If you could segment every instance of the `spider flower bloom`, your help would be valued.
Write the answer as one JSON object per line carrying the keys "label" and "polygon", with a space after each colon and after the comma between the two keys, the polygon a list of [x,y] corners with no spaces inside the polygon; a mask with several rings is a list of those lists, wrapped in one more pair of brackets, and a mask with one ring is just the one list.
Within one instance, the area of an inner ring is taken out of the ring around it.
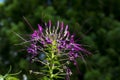
{"label": "spider flower bloom", "polygon": [[[27,48],[28,53],[29,53],[33,56],[31,57],[35,57],[40,54],[40,52],[44,51],[50,47],[52,48],[52,52],[54,52],[56,56],[59,54],[61,59],[63,59],[63,56],[67,56],[65,57],[66,62],[69,61],[74,63],[75,66],[77,64],[76,60],[78,57],[82,57],[81,54],[82,56],[81,52],[82,52],[86,53],[84,54],[89,53],[88,51],[83,48],[81,44],[76,43],[74,39],[74,35],[71,35],[68,29],[69,28],[67,24],[66,27],[63,22],[59,22],[58,20],[57,25],[52,27],[51,21],[49,21],[47,25],[46,23],[43,30],[43,28],[39,23],[38,26],[38,30],[36,30],[32,33],[30,38],[31,44],[31,46]],[[70,69],[67,69],[67,74],[71,72]]]}
{"label": "spider flower bloom", "polygon": [[[51,22],[50,20],[47,26],[47,23],[44,30],[40,24],[38,24],[38,30],[36,30],[32,33],[34,34],[31,34],[31,39],[30,37],[32,44],[31,42],[32,46],[27,49],[28,53],[32,53],[33,56],[35,56],[40,49],[36,49],[39,47],[45,48],[46,47],[50,44],[55,45],[57,48],[58,53],[66,54],[68,56],[69,60],[74,62],[74,64],[76,64],[75,61],[76,63],[76,58],[80,57],[79,53],[82,52],[90,53],[84,49],[81,45],[82,44],[79,44],[75,43],[74,36],[75,35],[70,35],[70,33],[68,29],[68,25],[64,26],[64,24],[62,21],[61,24],[58,20],[57,25],[57,26],[52,27]],[[38,43],[41,45],[36,45],[36,43]],[[33,44],[34,42],[34,46]]]}

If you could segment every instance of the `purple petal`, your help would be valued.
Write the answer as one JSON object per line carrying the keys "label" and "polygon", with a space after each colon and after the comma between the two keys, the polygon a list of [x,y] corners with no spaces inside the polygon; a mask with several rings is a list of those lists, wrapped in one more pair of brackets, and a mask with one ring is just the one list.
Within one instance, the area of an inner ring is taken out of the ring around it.
{"label": "purple petal", "polygon": [[27,51],[29,53],[34,53],[34,50],[32,48],[28,48]]}
{"label": "purple petal", "polygon": [[66,70],[66,80],[70,80],[70,76],[72,73],[70,69],[68,67]]}
{"label": "purple petal", "polygon": [[70,43],[74,43],[74,35],[71,35],[70,42]]}
{"label": "purple petal", "polygon": [[66,71],[68,75],[71,75],[72,73],[70,69],[68,67]]}
{"label": "purple petal", "polygon": [[52,42],[47,36],[46,38],[46,42],[49,44],[53,43]]}
{"label": "purple petal", "polygon": [[75,53],[74,57],[77,58],[79,56],[78,53]]}
{"label": "purple petal", "polygon": [[32,46],[28,47],[27,52],[33,55],[31,56],[33,57],[37,55],[37,46],[35,44],[31,44],[31,45]]}
{"label": "purple petal", "polygon": [[68,31],[68,25],[66,25],[65,31]]}
{"label": "purple petal", "polygon": [[74,65],[77,65],[77,63],[75,59],[74,61]]}
{"label": "purple petal", "polygon": [[38,28],[40,33],[42,33],[42,29],[43,30],[41,25],[39,24],[38,23]]}
{"label": "purple petal", "polygon": [[49,20],[48,25],[50,28],[51,26],[51,20]]}
{"label": "purple petal", "polygon": [[61,22],[61,27],[60,25],[61,30],[63,30],[64,24],[65,23]]}
{"label": "purple petal", "polygon": [[68,32],[67,30],[67,38],[69,38],[70,34],[69,30]]}
{"label": "purple petal", "polygon": [[39,39],[39,35],[38,31],[35,30],[33,34],[31,36],[32,39],[38,40]]}

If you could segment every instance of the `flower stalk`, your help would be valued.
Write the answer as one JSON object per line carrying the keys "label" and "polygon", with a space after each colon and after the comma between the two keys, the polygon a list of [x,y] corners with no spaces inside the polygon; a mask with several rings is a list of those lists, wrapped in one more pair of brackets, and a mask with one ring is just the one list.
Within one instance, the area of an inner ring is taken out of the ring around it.
{"label": "flower stalk", "polygon": [[[40,24],[38,24],[38,30],[34,30],[34,31],[30,36],[30,40],[28,41],[26,41],[30,43],[27,48],[27,52],[31,55],[31,59],[38,62],[42,63],[44,65],[43,70],[40,71],[40,75],[42,72],[44,75],[43,80],[51,80],[63,78],[67,80],[70,80],[70,76],[72,73],[71,69],[69,68],[69,64],[73,63],[76,67],[77,66],[77,62],[76,59],[82,57],[83,59],[82,52],[86,54],[86,53],[89,54],[89,52],[83,48],[81,44],[77,44],[74,39],[74,35],[71,35],[68,29],[69,28],[67,24],[66,27],[62,21],[61,24],[58,20],[57,25],[57,26],[52,27],[51,21],[49,21],[47,25],[47,23],[45,23],[45,28],[44,30]],[[31,71],[34,73],[36,72]],[[43,56],[44,54],[44,58]],[[65,77],[66,75],[66,79]],[[39,58],[40,57],[42,58]]]}
{"label": "flower stalk", "polygon": [[48,48],[49,52],[48,54],[49,58],[47,59],[49,64],[48,66],[48,70],[49,74],[48,72],[50,80],[54,80],[59,74],[56,72],[55,74],[55,70],[59,69],[60,67],[59,68],[60,63],[59,62],[57,54],[56,56],[57,51],[56,42],[54,40],[53,43],[51,45],[50,44]]}

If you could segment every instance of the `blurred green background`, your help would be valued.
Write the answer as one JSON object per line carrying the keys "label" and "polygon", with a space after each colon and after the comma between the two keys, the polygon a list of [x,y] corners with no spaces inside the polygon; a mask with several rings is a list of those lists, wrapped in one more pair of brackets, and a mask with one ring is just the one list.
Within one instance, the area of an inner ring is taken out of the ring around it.
{"label": "blurred green background", "polygon": [[28,80],[39,80],[40,78],[41,77],[33,74],[29,74],[29,70],[31,69],[36,70],[34,71],[39,70],[40,66],[37,66],[40,64],[36,64],[30,63],[29,58],[23,46],[19,45],[14,45],[22,42],[23,41],[12,32],[15,32],[21,35],[22,37],[27,38],[29,33],[33,33],[29,27],[25,22],[23,18],[24,15],[35,29],[37,28],[37,24],[40,23],[47,22],[50,18],[54,25],[57,21],[58,20],[66,22],[64,23],[69,25],[71,33],[75,34],[76,38],[80,38],[79,42],[86,45],[84,47],[88,49],[88,50],[92,52],[92,55],[85,57],[86,63],[86,65],[82,60],[78,60],[80,70],[81,74],[77,74],[76,67],[72,65],[71,66],[73,72],[73,76],[71,76],[71,80],[120,80],[120,0],[3,0],[0,4],[0,74],[4,75],[8,70],[10,65],[12,65],[12,73],[22,70],[22,72],[18,77],[22,80],[24,74],[28,77]]}

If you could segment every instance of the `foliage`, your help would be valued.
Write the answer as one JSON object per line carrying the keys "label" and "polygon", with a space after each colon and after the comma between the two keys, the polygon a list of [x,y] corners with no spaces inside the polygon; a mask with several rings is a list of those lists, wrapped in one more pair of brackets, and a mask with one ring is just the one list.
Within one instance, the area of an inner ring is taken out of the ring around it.
{"label": "foliage", "polygon": [[11,74],[10,75],[11,69],[11,65],[10,68],[8,72],[3,76],[4,75],[0,75],[0,80],[20,80],[12,75],[16,75],[20,73],[21,71],[17,73]]}

